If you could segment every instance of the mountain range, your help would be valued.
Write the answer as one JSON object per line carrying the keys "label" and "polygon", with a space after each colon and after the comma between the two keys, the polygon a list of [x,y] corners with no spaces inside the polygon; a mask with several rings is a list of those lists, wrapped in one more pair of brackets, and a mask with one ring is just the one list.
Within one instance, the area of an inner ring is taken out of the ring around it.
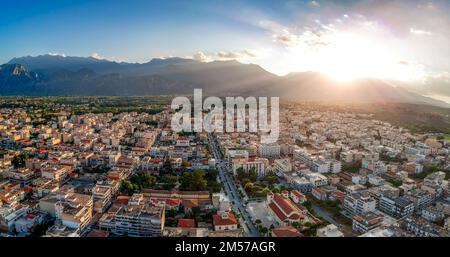
{"label": "mountain range", "polygon": [[14,58],[7,63],[0,66],[0,95],[22,95],[37,96],[60,95],[99,95],[110,96],[192,94],[194,88],[202,88],[205,94],[221,96],[278,96],[297,100],[310,101],[341,102],[371,103],[378,102],[391,102],[425,104],[446,107],[450,106],[444,102],[440,101],[409,91],[404,87],[400,87],[387,82],[375,79],[360,79],[349,82],[336,82],[325,75],[317,72],[305,72],[293,73],[283,76],[278,76],[267,71],[255,64],[244,64],[237,61],[224,61],[200,62],[192,59],[178,58],[153,59],[145,63],[137,63],[117,62],[89,57],[69,57],[54,55],[40,55],[34,57],[30,56]]}

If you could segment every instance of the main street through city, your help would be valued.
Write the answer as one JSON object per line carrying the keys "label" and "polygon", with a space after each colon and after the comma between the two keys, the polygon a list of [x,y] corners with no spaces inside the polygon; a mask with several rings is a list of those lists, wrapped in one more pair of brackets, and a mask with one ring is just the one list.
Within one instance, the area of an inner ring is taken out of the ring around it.
{"label": "main street through city", "polygon": [[258,230],[253,223],[251,218],[244,205],[243,201],[235,183],[227,171],[226,165],[222,157],[219,149],[217,145],[216,140],[210,133],[208,137],[210,144],[210,148],[216,160],[216,165],[219,172],[219,180],[223,183],[225,192],[226,192],[229,199],[231,201],[234,212],[240,216],[239,220],[247,236],[256,237],[261,235]]}

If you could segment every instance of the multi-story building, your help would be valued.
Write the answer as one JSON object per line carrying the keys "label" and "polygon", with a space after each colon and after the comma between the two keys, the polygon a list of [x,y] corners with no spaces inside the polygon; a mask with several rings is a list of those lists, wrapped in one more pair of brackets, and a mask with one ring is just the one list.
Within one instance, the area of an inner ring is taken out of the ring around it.
{"label": "multi-story building", "polygon": [[408,191],[405,197],[412,201],[414,204],[416,212],[417,211],[419,211],[431,205],[433,201],[433,197],[429,192],[419,189],[414,189],[409,191]]}
{"label": "multi-story building", "polygon": [[258,150],[259,148],[259,156],[265,158],[279,158],[280,154],[280,149],[281,149],[279,144],[273,143],[275,144],[263,144],[259,145]]}
{"label": "multi-story building", "polygon": [[264,158],[242,158],[240,159],[233,159],[232,162],[232,168],[233,174],[237,175],[237,170],[241,168],[245,171],[247,172],[253,169],[255,170],[258,176],[262,176],[266,175],[266,169],[268,166],[268,160]]}
{"label": "multi-story building", "polygon": [[292,165],[289,158],[288,160],[287,158],[285,159],[278,159],[274,161],[274,168],[277,173],[281,173],[291,172],[292,170]]}
{"label": "multi-story building", "polygon": [[142,194],[134,194],[129,200],[127,205],[120,206],[112,213],[104,213],[99,222],[100,228],[108,230],[112,233],[118,235],[123,235],[141,237],[152,237],[161,236],[164,227],[165,217],[165,205],[154,205],[150,198]]}
{"label": "multi-story building", "polygon": [[353,220],[352,224],[352,228],[353,230],[361,233],[365,233],[381,225],[384,216],[376,214],[372,212],[367,212],[369,213],[358,215],[354,215],[352,219]]}
{"label": "multi-story building", "polygon": [[395,218],[403,218],[411,215],[414,211],[414,203],[410,200],[404,197],[390,198],[392,197],[386,196],[382,196],[379,201],[379,209],[383,212]]}
{"label": "multi-story building", "polygon": [[226,161],[229,169],[232,169],[232,160],[235,159],[247,159],[249,158],[249,154],[248,151],[244,150],[228,150],[227,154],[226,155]]}
{"label": "multi-story building", "polygon": [[314,160],[311,165],[311,169],[313,172],[324,173],[328,173],[330,169],[330,162],[325,161],[323,160],[317,159],[319,160]]}
{"label": "multi-story building", "polygon": [[58,165],[48,165],[42,168],[41,169],[41,176],[48,179],[59,181],[59,182],[66,178],[70,171],[70,167],[66,166]]}
{"label": "multi-story building", "polygon": [[328,184],[328,180],[327,177],[321,174],[317,173],[308,173],[310,174],[306,174],[306,178],[312,183],[314,187],[318,187],[323,186]]}
{"label": "multi-story building", "polygon": [[94,203],[94,211],[101,213],[103,213],[110,204],[111,203],[112,191],[112,187],[108,185],[103,185],[97,184],[92,190],[93,197]]}
{"label": "multi-story building", "polygon": [[60,201],[56,202],[55,207],[55,214],[57,219],[61,221],[62,225],[71,228],[76,229],[81,235],[86,228],[92,220],[93,204],[93,200],[91,195],[75,194],[70,194]]}
{"label": "multi-story building", "polygon": [[351,194],[345,196],[343,205],[343,209],[348,213],[353,216],[354,215],[361,215],[366,214],[366,213],[375,211],[376,207],[376,200],[372,197],[371,197],[367,191],[361,191],[363,192],[358,192]]}

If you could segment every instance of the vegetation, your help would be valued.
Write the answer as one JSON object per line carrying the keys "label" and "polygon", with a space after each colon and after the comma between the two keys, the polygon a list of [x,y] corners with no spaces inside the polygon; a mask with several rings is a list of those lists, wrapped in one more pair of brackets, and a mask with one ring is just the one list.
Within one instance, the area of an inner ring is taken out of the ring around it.
{"label": "vegetation", "polygon": [[25,167],[26,161],[28,158],[28,154],[26,152],[22,152],[18,155],[14,156],[11,162],[15,168],[21,168]]}
{"label": "vegetation", "polygon": [[138,192],[143,188],[152,188],[155,184],[157,180],[158,179],[154,176],[147,173],[133,173],[135,174],[131,175],[129,179],[126,179],[122,181],[122,192],[128,195],[131,195]]}
{"label": "vegetation", "polygon": [[341,170],[352,173],[357,173],[361,167],[361,161],[354,161],[356,162],[344,163]]}
{"label": "vegetation", "polygon": [[435,172],[439,171],[439,167],[433,164],[429,164],[431,165],[425,165],[423,169],[423,172],[416,174],[412,174],[411,177],[417,179],[423,179],[430,174]]}
{"label": "vegetation", "polygon": [[403,182],[399,179],[388,179],[387,181],[392,184],[392,186],[396,187],[400,187],[401,186]]}
{"label": "vegetation", "polygon": [[312,224],[308,222],[307,221],[301,230],[302,234],[307,237],[316,236],[317,232],[317,230],[324,227],[328,225],[328,224],[329,223],[325,222],[320,223]]}

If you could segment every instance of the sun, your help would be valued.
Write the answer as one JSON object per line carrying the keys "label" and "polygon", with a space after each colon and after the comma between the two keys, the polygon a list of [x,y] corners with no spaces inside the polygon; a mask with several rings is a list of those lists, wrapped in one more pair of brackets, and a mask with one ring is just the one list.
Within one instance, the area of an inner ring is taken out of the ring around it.
{"label": "sun", "polygon": [[[316,71],[324,74],[338,82],[348,82],[364,78],[387,79],[391,79],[403,81],[420,81],[425,75],[423,68],[419,64],[414,66],[414,62],[410,62],[406,65],[398,60],[402,59],[393,48],[384,42],[382,38],[378,38],[373,35],[368,34],[344,31],[334,31],[334,32],[320,36],[319,47],[303,43],[288,48],[274,64],[285,74],[289,72]],[[345,85],[348,83],[337,83],[341,85]]]}
{"label": "sun", "polygon": [[353,34],[347,33],[336,33],[330,40],[331,44],[320,53],[321,65],[318,69],[327,74],[334,79],[340,81],[349,81],[364,77],[378,77],[389,72],[385,70],[386,66],[382,64],[386,61],[386,52],[383,47],[372,42],[367,38]]}

